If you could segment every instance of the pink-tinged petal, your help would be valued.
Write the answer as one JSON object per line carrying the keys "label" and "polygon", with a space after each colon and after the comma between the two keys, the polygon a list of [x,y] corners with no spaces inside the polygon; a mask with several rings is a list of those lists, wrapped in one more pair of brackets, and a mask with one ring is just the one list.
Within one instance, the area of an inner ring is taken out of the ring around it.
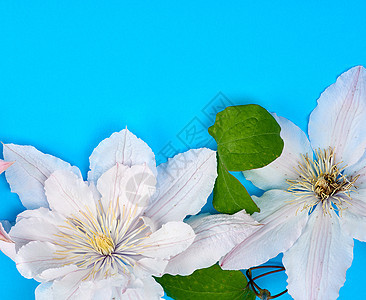
{"label": "pink-tinged petal", "polygon": [[357,162],[365,152],[366,144],[366,132],[364,129],[366,126],[366,72],[363,67],[358,66],[349,70],[338,77],[337,81],[323,92],[318,100],[318,104],[311,114],[309,120],[309,136],[313,150],[318,148],[325,149],[331,147],[335,149],[336,157],[337,161],[342,161],[349,166]]}
{"label": "pink-tinged petal", "polygon": [[38,281],[42,280],[39,276],[42,272],[48,269],[58,268],[62,267],[66,263],[61,260],[57,259],[56,251],[62,249],[62,248],[54,244],[47,242],[32,241],[27,244],[20,249],[17,254],[15,258],[16,265],[18,270],[24,277],[29,279],[33,278]]}
{"label": "pink-tinged petal", "polygon": [[168,259],[174,256],[187,249],[192,243],[195,237],[194,231],[189,225],[182,222],[169,222],[164,224],[160,229],[153,233],[137,246],[139,248],[141,247],[140,253],[145,256],[155,258]]}
{"label": "pink-tinged petal", "polygon": [[158,169],[157,190],[153,197],[150,205],[145,214],[156,222],[160,226],[165,223],[171,221],[181,221],[188,215],[196,215],[206,203],[208,197],[211,193],[217,176],[217,171],[216,152],[206,148],[200,149],[190,150],[184,153],[179,154],[172,158],[166,163],[159,165]]}
{"label": "pink-tinged petal", "polygon": [[342,211],[340,219],[341,226],[343,231],[350,236],[359,240],[366,242],[366,189],[362,189],[351,194],[352,199],[347,199],[349,203]]}
{"label": "pink-tinged petal", "polygon": [[156,179],[152,172],[147,165],[135,165],[130,167],[117,163],[116,165],[102,175],[97,182],[97,188],[102,196],[101,201],[106,212],[110,207],[116,211],[118,202],[120,208],[128,209],[136,207],[138,211],[135,216],[139,216],[140,212],[147,206],[151,197],[155,192]]}
{"label": "pink-tinged petal", "polygon": [[137,278],[127,289],[123,294],[121,299],[126,300],[161,300],[164,295],[164,291],[162,287],[151,277],[146,277],[142,279]]}
{"label": "pink-tinged petal", "polygon": [[5,230],[2,223],[0,221],[0,241],[9,242],[7,243],[12,243],[15,241],[13,241]]}
{"label": "pink-tinged petal", "polygon": [[71,172],[64,170],[58,170],[51,174],[45,183],[45,191],[50,209],[58,212],[66,216],[70,216],[81,211],[87,211],[86,207],[92,211],[94,216],[96,213],[96,209],[93,195],[87,184],[80,178]]}
{"label": "pink-tinged petal", "polygon": [[0,160],[0,174],[2,173],[7,169],[13,164],[15,163],[13,162],[11,162]]}
{"label": "pink-tinged petal", "polygon": [[88,180],[96,183],[101,175],[118,163],[123,164],[127,166],[147,164],[156,177],[156,166],[155,157],[151,149],[145,142],[138,138],[128,130],[125,129],[121,131],[114,133],[108,138],[102,141],[94,150],[90,157],[90,170],[88,174]]}
{"label": "pink-tinged petal", "polygon": [[61,225],[65,225],[66,218],[56,212],[52,212],[45,208],[40,208],[36,210],[27,210],[22,213],[18,215],[16,224],[11,229],[9,233],[10,236],[14,241],[16,245],[16,250],[19,250],[23,246],[32,241],[49,242],[53,242],[56,234],[60,233],[58,226]]}
{"label": "pink-tinged petal", "polygon": [[4,228],[5,225],[5,229],[6,228],[10,227],[10,223],[7,221],[0,221],[0,251],[1,251],[6,255],[13,260],[15,259],[16,252],[15,245],[14,241],[13,241]]}
{"label": "pink-tinged petal", "polygon": [[251,216],[262,225],[233,249],[219,261],[223,269],[247,269],[251,267],[259,265],[287,250],[293,245],[300,235],[307,221],[308,217],[307,211],[300,211],[301,204],[288,202],[294,200],[293,195],[280,190],[270,190],[257,199],[253,197],[262,212],[255,213]]}
{"label": "pink-tinged petal", "polygon": [[330,215],[324,215],[322,208],[319,204],[310,216],[308,223],[301,236],[291,248],[284,254],[283,261],[288,277],[288,293],[295,299],[302,300],[323,299],[321,300],[333,299],[337,299],[339,295],[339,290],[344,284],[347,270],[351,265],[353,257],[353,239],[342,232],[338,217],[332,210]]}
{"label": "pink-tinged petal", "polygon": [[280,135],[284,142],[284,148],[282,154],[278,158],[268,165],[262,168],[245,171],[242,174],[255,185],[263,190],[276,189],[287,189],[289,185],[285,179],[293,179],[299,176],[298,175],[295,169],[302,160],[302,155],[309,154],[312,158],[312,150],[309,142],[304,132],[296,125],[287,119],[273,114],[274,117],[281,127],[281,131]]}
{"label": "pink-tinged petal", "polygon": [[6,170],[5,174],[7,180],[11,187],[11,191],[18,194],[23,205],[28,209],[32,209],[42,207],[48,207],[48,202],[47,202],[44,190],[44,183],[53,172],[57,170],[66,170],[71,171],[80,177],[81,177],[79,169],[53,156],[46,154],[44,154],[31,146],[23,146],[11,144],[5,144],[3,149],[5,161],[15,161],[12,167]]}
{"label": "pink-tinged petal", "polygon": [[191,246],[186,250],[171,259],[164,273],[175,275],[179,274],[184,276],[189,275],[197,269],[205,268],[214,264],[223,256],[257,229],[258,223],[249,215],[245,211],[241,211],[233,215],[228,215],[222,214],[199,217],[194,217],[191,223],[189,219],[187,223],[191,225],[196,235],[195,239]]}

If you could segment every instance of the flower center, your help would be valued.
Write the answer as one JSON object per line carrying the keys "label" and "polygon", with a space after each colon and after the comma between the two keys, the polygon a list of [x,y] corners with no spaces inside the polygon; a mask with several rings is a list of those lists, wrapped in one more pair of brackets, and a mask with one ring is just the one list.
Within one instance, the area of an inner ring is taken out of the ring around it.
{"label": "flower center", "polygon": [[[287,191],[295,195],[296,197],[295,202],[300,199],[305,201],[302,211],[309,208],[311,209],[320,202],[322,206],[324,213],[330,213],[330,209],[334,209],[333,204],[339,212],[343,209],[342,206],[345,202],[349,204],[349,200],[351,200],[350,192],[356,189],[355,183],[359,176],[359,175],[352,178],[343,174],[343,172],[346,166],[340,167],[341,162],[335,163],[335,154],[333,149],[330,148],[326,150],[316,150],[314,160],[307,155],[302,155],[302,160],[296,169],[298,175],[298,179],[288,180],[287,181],[290,185]],[[309,201],[312,197],[307,197],[312,195],[316,196],[314,201]]]}
{"label": "flower center", "polygon": [[113,206],[111,201],[107,209],[103,208],[101,202],[99,202],[94,213],[89,207],[85,207],[85,211],[80,210],[78,214],[70,216],[63,225],[59,225],[59,231],[55,236],[56,240],[53,242],[61,248],[55,251],[56,256],[55,259],[63,260],[65,265],[74,264],[80,268],[91,270],[84,279],[94,276],[98,274],[106,278],[114,275],[118,273],[130,272],[133,268],[137,260],[141,255],[141,250],[149,246],[142,243],[151,233],[150,227],[146,226],[142,218],[138,218],[137,206],[128,207],[125,203],[121,209],[118,205]]}
{"label": "flower center", "polygon": [[91,242],[91,245],[92,243],[94,249],[101,254],[106,256],[111,254],[114,251],[115,247],[113,240],[109,237],[104,234],[96,233],[98,234],[94,234],[93,239]]}
{"label": "flower center", "polygon": [[337,183],[337,179],[334,175],[336,174],[324,174],[317,178],[314,185],[314,191],[318,198],[322,200],[324,200],[338,191],[340,186],[341,186],[338,181]]}

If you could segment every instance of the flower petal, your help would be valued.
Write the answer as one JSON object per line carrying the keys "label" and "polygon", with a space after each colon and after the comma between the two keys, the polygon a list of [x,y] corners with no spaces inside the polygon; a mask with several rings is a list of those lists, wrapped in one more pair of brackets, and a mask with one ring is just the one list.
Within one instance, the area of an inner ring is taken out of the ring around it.
{"label": "flower petal", "polygon": [[52,285],[47,292],[53,296],[48,299],[63,299],[88,300],[91,298],[86,295],[79,295],[79,289],[83,279],[87,278],[88,274],[89,274],[90,270],[86,269],[87,270],[79,269],[79,270],[71,272],[59,280],[55,280]]}
{"label": "flower petal", "polygon": [[159,165],[158,169],[157,190],[152,199],[150,205],[145,214],[159,224],[158,227],[167,222],[172,221],[181,221],[188,215],[195,215],[206,204],[208,196],[211,194],[217,175],[217,171],[216,152],[206,148],[191,150],[177,155],[166,163]]}
{"label": "flower petal", "polygon": [[2,223],[3,222],[5,221],[0,221],[0,241],[8,242],[9,243],[13,243],[13,241],[5,230]]}
{"label": "flower petal", "polygon": [[156,258],[168,259],[174,256],[187,249],[192,243],[195,237],[194,231],[189,225],[182,222],[169,222],[164,224],[160,229],[153,233],[138,246],[141,247],[140,253],[145,256],[149,257]]}
{"label": "flower petal", "polygon": [[256,231],[244,240],[221,259],[220,264],[223,269],[246,269],[263,263],[290,248],[299,237],[307,221],[308,217],[308,211],[298,212],[300,206],[296,203],[288,203],[288,201],[294,200],[293,196],[281,190],[270,190],[257,199],[253,198],[261,211],[260,213],[255,213],[251,216],[262,225]]}
{"label": "flower petal", "polygon": [[365,189],[366,187],[366,151],[364,154],[358,162],[350,166],[347,166],[344,171],[344,175],[351,179],[355,178],[357,175],[358,177],[355,183],[355,186],[360,189]]}
{"label": "flower petal", "polygon": [[5,171],[6,178],[11,187],[11,191],[18,194],[23,205],[28,209],[32,209],[42,207],[48,207],[48,203],[44,191],[44,183],[51,174],[56,170],[66,170],[71,171],[80,177],[81,177],[79,169],[53,156],[46,154],[44,154],[31,146],[23,146],[11,144],[5,144],[3,149],[5,161],[15,161],[14,165]]}
{"label": "flower petal", "polygon": [[148,204],[151,197],[155,192],[156,179],[152,172],[147,165],[135,165],[130,167],[117,163],[116,165],[102,175],[97,182],[97,188],[102,196],[101,201],[106,212],[110,207],[115,208],[118,202],[121,209],[124,205],[127,209],[132,206],[137,206],[141,212]]}
{"label": "flower petal", "polygon": [[38,276],[39,279],[43,281],[48,281],[55,280],[59,278],[61,278],[71,273],[79,270],[79,268],[75,265],[66,265],[56,268],[50,268],[45,270],[40,274]]}
{"label": "flower petal", "polygon": [[51,174],[51,176],[45,181],[45,191],[50,208],[51,209],[67,216],[77,213],[80,211],[85,211],[87,206],[96,216],[96,209],[93,194],[88,185],[80,178],[71,172],[64,170],[58,170]]}
{"label": "flower petal", "polygon": [[330,147],[335,148],[336,160],[345,162],[348,166],[357,162],[365,152],[366,144],[366,132],[364,129],[366,125],[366,71],[363,67],[359,66],[351,69],[339,76],[336,82],[330,86],[323,92],[318,100],[318,104],[311,114],[309,120],[309,136],[313,150],[318,148],[325,149]]}
{"label": "flower petal", "polygon": [[158,258],[151,258],[145,257],[136,262],[134,266],[134,272],[133,270],[134,275],[140,278],[141,278],[148,276],[152,276],[150,275],[161,277],[164,273],[164,271],[168,263],[168,260],[166,260]]}
{"label": "flower petal", "polygon": [[164,273],[175,275],[179,274],[184,276],[189,275],[197,269],[206,268],[216,263],[219,259],[230,251],[234,247],[250,235],[253,231],[257,229],[258,223],[249,215],[244,210],[232,215],[228,215],[222,214],[199,217],[195,217],[193,221],[188,220],[187,223],[191,225],[196,235],[195,240],[189,248],[171,259]]}
{"label": "flower petal", "polygon": [[123,293],[122,298],[122,299],[135,300],[147,300],[145,299],[154,300],[159,300],[163,298],[164,292],[163,288],[151,277],[146,277],[142,279],[138,278],[137,278],[129,288]]}
{"label": "flower petal", "polygon": [[31,241],[20,249],[17,254],[15,258],[16,265],[18,270],[24,277],[29,279],[33,278],[36,280],[41,281],[39,274],[48,269],[61,267],[65,263],[55,258],[55,252],[60,249],[60,247],[48,242]]}
{"label": "flower petal", "polygon": [[61,215],[56,212],[52,212],[45,208],[40,208],[36,210],[28,210],[18,215],[16,224],[11,229],[9,234],[16,244],[16,250],[18,250],[23,246],[31,241],[50,242],[54,241],[54,235],[59,233],[58,225],[64,225],[65,217]]}
{"label": "flower petal", "polygon": [[15,260],[16,252],[15,247],[15,243],[11,243],[2,241],[0,241],[0,250],[11,259],[14,261]]}
{"label": "flower petal", "polygon": [[362,241],[366,242],[366,189],[362,189],[351,194],[352,198],[351,200],[348,200],[350,204],[342,211],[340,221],[342,228],[346,233],[352,237]]}
{"label": "flower petal", "polygon": [[52,282],[45,282],[38,285],[35,291],[35,298],[38,300],[46,300],[53,299],[52,290]]}
{"label": "flower petal", "polygon": [[90,280],[81,282],[79,286],[79,290],[77,291],[72,299],[78,300],[81,299],[91,300],[109,299],[113,300],[114,299],[121,299],[122,292],[125,288],[128,283],[129,276],[126,274],[120,275],[119,275],[99,280]]}
{"label": "flower petal", "polygon": [[330,216],[324,214],[319,204],[310,216],[309,221],[301,236],[291,248],[284,254],[283,261],[288,277],[288,290],[290,295],[296,299],[320,299],[324,300],[329,299],[337,299],[340,287],[344,285],[346,272],[351,265],[353,257],[353,239],[342,232],[338,217],[332,210]]}
{"label": "flower petal", "polygon": [[121,131],[114,133],[108,138],[103,140],[94,150],[90,157],[90,170],[88,174],[88,181],[92,181],[96,184],[97,181],[102,174],[111,168],[117,163],[123,164],[128,166],[146,164],[151,169],[155,176],[157,175],[155,157],[151,149],[145,142],[138,138],[128,130],[125,129]]}
{"label": "flower petal", "polygon": [[263,190],[276,189],[287,189],[289,185],[285,179],[293,179],[299,176],[298,175],[295,169],[302,159],[302,155],[309,154],[312,158],[312,150],[309,142],[304,132],[296,125],[287,119],[273,114],[274,117],[281,127],[281,131],[280,135],[284,142],[284,148],[282,154],[275,160],[273,162],[262,168],[245,171],[243,173],[247,180],[249,180],[258,187]]}
{"label": "flower petal", "polygon": [[89,270],[76,270],[78,271],[71,272],[59,280],[43,283],[36,288],[36,299],[39,300],[60,299],[77,300],[88,300],[111,299],[121,299],[120,296],[128,281],[128,276],[124,275],[120,275],[104,279],[86,280],[82,280],[88,276]]}
{"label": "flower petal", "polygon": [[0,174],[4,172],[7,168],[11,166],[14,162],[11,162],[0,160]]}

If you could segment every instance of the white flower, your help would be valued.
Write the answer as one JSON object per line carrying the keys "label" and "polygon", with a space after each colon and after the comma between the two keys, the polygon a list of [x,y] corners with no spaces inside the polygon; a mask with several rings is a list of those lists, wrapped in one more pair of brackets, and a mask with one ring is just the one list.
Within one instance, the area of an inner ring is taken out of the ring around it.
{"label": "white flower", "polygon": [[318,101],[318,105],[310,116],[308,129],[310,142],[302,131],[287,119],[275,116],[282,129],[281,134],[285,144],[282,156],[264,168],[244,172],[245,176],[261,189],[268,191],[255,200],[261,211],[252,215],[262,226],[238,245],[221,260],[220,264],[225,269],[244,269],[261,264],[284,251],[283,261],[288,277],[288,291],[296,299],[337,299],[340,287],[344,284],[346,271],[351,266],[353,255],[353,238],[366,242],[366,129],[366,73],[364,67],[355,67],[341,75],[336,82],[324,91]]}
{"label": "white flower", "polygon": [[212,190],[216,176],[216,155],[214,151],[205,148],[189,151],[178,155],[156,168],[154,155],[149,147],[126,129],[101,142],[91,155],[88,182],[84,182],[78,169],[55,157],[44,154],[30,146],[4,145],[4,158],[16,161],[13,166],[5,173],[13,192],[17,192],[24,206],[28,209],[18,216],[16,224],[10,231],[9,235],[15,243],[12,253],[6,253],[14,259],[21,274],[27,278],[33,278],[41,283],[36,290],[36,299],[159,299],[163,294],[162,288],[151,276],[162,276],[170,258],[186,249],[193,242],[195,235],[191,227],[182,221],[185,217],[199,212]]}
{"label": "white flower", "polygon": [[[0,221],[0,247],[4,253],[8,253],[13,251],[14,245],[12,245],[13,242],[5,230],[3,224],[5,225],[9,225],[8,222],[4,221]],[[2,173],[14,163],[15,162],[9,162],[1,160],[0,161],[0,174]]]}

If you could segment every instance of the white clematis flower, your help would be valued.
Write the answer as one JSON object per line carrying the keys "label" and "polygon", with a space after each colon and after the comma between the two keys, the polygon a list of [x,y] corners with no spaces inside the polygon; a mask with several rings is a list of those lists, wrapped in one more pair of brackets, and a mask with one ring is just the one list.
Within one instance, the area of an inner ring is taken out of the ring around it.
{"label": "white clematis flower", "polygon": [[247,171],[243,174],[258,187],[266,191],[261,198],[254,198],[261,212],[253,214],[254,219],[263,225],[229,252],[219,263],[225,269],[244,269],[261,264],[284,251],[283,261],[288,277],[288,291],[296,299],[337,299],[340,287],[344,285],[346,272],[351,265],[353,257],[353,238],[366,241],[366,106],[366,70],[360,66],[351,69],[340,76],[335,83],[324,91],[318,101],[318,105],[310,115],[309,124],[309,140],[299,128],[287,119],[275,116],[281,127],[281,135],[285,144],[283,152],[279,158],[267,166],[256,170]]}
{"label": "white clematis flower", "polygon": [[[14,242],[10,239],[10,238],[6,231],[5,231],[4,227],[2,223],[5,223],[5,221],[0,221],[0,247],[2,248],[4,252],[7,252],[13,248],[13,245],[10,244]],[[9,162],[1,160],[0,161],[0,174],[2,173],[14,163],[15,162]]]}
{"label": "white clematis flower", "polygon": [[28,209],[19,215],[15,226],[11,228],[9,235],[14,242],[13,252],[7,254],[14,259],[21,274],[27,278],[33,278],[41,283],[36,290],[36,299],[160,299],[163,295],[163,289],[151,276],[162,276],[170,259],[183,251],[192,244],[195,234],[191,227],[182,221],[186,216],[198,213],[206,201],[213,188],[216,176],[216,152],[205,148],[188,151],[178,155],[156,168],[154,155],[149,147],[141,140],[125,129],[100,143],[90,157],[90,171],[88,175],[89,182],[84,182],[78,169],[55,157],[44,154],[30,146],[4,145],[4,158],[17,162],[5,173],[13,192],[19,195],[24,206]]}

